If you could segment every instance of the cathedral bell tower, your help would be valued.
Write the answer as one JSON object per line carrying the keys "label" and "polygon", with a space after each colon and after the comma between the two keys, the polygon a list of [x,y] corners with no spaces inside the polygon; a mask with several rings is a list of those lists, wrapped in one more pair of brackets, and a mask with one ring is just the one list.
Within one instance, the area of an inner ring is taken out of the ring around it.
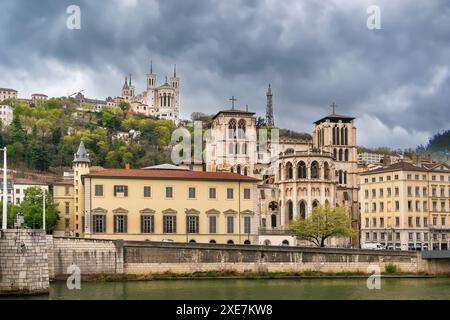
{"label": "cathedral bell tower", "polygon": [[85,212],[84,198],[85,196],[85,188],[83,187],[83,183],[82,176],[90,173],[90,159],[89,155],[86,151],[85,146],[82,139],[81,140],[77,151],[74,155],[73,165],[72,166],[74,173],[74,198],[75,212],[76,236],[81,237],[89,237],[90,233],[90,227],[89,222],[90,212]]}

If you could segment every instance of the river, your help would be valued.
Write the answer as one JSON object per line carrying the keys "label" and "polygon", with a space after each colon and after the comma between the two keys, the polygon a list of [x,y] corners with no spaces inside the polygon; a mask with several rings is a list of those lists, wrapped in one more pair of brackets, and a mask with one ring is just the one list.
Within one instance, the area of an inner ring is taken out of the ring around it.
{"label": "river", "polygon": [[358,279],[297,279],[229,280],[166,280],[144,281],[98,282],[82,282],[80,290],[68,290],[65,282],[55,282],[51,284],[50,294],[28,297],[26,299],[114,299],[151,299],[174,300],[205,299],[231,300],[236,299],[248,300],[255,299],[294,299],[298,300],[319,299],[336,299],[340,300],[371,299],[441,299],[450,300],[450,278],[386,278],[381,280],[381,290],[369,290],[366,285],[366,279],[360,278]]}

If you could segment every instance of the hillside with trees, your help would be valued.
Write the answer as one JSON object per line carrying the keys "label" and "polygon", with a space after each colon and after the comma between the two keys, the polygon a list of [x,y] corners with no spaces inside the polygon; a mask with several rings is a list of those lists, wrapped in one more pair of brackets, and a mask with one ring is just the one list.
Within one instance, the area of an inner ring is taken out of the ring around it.
{"label": "hillside with trees", "polygon": [[[172,133],[176,126],[170,121],[151,118],[129,112],[129,104],[123,103],[118,107],[108,107],[99,112],[78,111],[73,101],[65,98],[54,98],[39,106],[15,105],[13,121],[7,128],[2,128],[0,138],[0,145],[8,148],[8,163],[13,163],[15,168],[23,168],[44,171],[51,169],[70,167],[80,139],[83,139],[92,161],[93,165],[112,167],[122,167],[126,163],[130,163],[134,167],[141,167],[169,161],[170,155],[168,148]],[[138,132],[135,137],[129,132]]]}

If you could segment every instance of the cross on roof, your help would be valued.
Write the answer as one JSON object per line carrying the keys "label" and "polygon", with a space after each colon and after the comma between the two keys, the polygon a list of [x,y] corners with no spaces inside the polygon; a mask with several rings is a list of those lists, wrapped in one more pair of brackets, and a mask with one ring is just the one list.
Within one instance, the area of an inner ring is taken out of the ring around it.
{"label": "cross on roof", "polygon": [[237,99],[233,96],[229,99],[232,103],[232,109],[234,109],[235,105],[235,101],[237,101]]}
{"label": "cross on roof", "polygon": [[335,108],[338,106],[334,103],[336,102],[331,102],[333,103],[329,106],[332,108],[332,114],[335,114]]}

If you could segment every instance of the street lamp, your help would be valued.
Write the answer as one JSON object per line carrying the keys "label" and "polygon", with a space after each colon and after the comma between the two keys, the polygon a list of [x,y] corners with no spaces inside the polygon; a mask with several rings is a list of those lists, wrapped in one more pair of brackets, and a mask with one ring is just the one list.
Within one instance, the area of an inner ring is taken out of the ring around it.
{"label": "street lamp", "polygon": [[2,230],[6,230],[7,228],[7,149],[5,146],[3,149],[4,156],[3,175],[3,206],[2,225]]}

